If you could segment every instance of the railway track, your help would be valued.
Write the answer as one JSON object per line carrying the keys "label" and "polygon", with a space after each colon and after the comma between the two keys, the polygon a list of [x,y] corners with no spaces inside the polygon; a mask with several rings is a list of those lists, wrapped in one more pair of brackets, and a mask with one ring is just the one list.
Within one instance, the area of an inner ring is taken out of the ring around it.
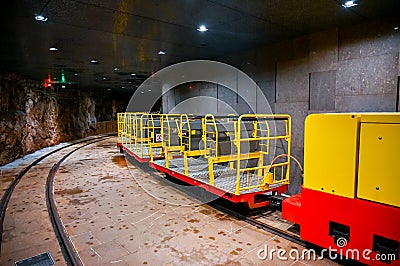
{"label": "railway track", "polygon": [[[292,232],[287,230],[281,229],[277,227],[262,221],[263,220],[268,217],[270,217],[277,212],[273,210],[265,210],[255,215],[248,214],[238,211],[236,211],[232,208],[227,207],[220,203],[217,201],[208,203],[209,205],[222,212],[230,216],[235,218],[246,222],[256,227],[279,236],[292,242],[300,245],[306,247],[306,242],[300,238],[297,232]],[[292,228],[296,228],[296,226],[288,223],[280,219],[282,223],[287,223],[289,226],[289,230]]]}
{"label": "railway track", "polygon": [[[236,205],[230,203],[223,199],[214,200],[209,202],[207,199],[207,191],[201,195],[195,194],[190,189],[186,190],[185,187],[187,184],[179,181],[172,177],[170,178],[167,177],[168,180],[178,185],[173,187],[176,189],[185,193],[201,202],[204,202],[215,209],[220,211],[225,214],[239,220],[246,222],[251,225],[261,229],[279,236],[292,242],[305,247],[308,244],[300,238],[298,228],[294,225],[285,221],[280,218],[275,218],[270,220],[280,220],[280,222],[285,224],[288,230],[282,229],[270,224],[264,222],[266,217],[270,217],[274,215],[280,216],[277,211],[263,207],[261,210],[249,210],[244,207],[240,208]],[[147,164],[140,163],[128,156],[127,159],[136,166],[149,173],[158,180],[165,181],[160,175],[160,173],[152,168]],[[213,195],[211,198],[215,198]]]}
{"label": "railway track", "polygon": [[10,184],[5,191],[0,203],[0,253],[2,248],[4,223],[8,206],[11,198],[16,187],[28,172],[32,170],[47,158],[51,158],[60,152],[72,147],[73,149],[56,162],[51,169],[46,180],[46,203],[49,216],[56,236],[65,260],[66,264],[71,265],[83,265],[73,245],[68,236],[61,220],[59,216],[54,198],[54,187],[53,185],[54,177],[63,161],[64,161],[76,151],[91,144],[110,138],[111,134],[107,134],[94,137],[89,137],[50,151],[34,161],[22,170]]}

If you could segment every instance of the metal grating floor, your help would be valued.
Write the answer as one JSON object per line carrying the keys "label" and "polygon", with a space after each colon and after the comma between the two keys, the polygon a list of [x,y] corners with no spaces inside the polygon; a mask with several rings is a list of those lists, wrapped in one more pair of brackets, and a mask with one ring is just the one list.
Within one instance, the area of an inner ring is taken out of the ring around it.
{"label": "metal grating floor", "polygon": [[[232,169],[228,167],[220,165],[214,164],[213,168],[214,172],[214,179],[215,187],[231,193],[235,193],[236,189],[236,169]],[[188,162],[189,172],[188,176],[196,180],[200,181],[204,183],[209,183],[208,164],[206,160],[202,159],[188,158]],[[249,186],[253,186],[258,185],[261,181],[256,175],[252,174],[248,175],[242,174],[240,180],[240,186],[241,188]],[[170,169],[181,174],[185,174],[184,171],[184,158],[178,158],[170,160]],[[256,188],[252,188],[241,192],[241,194],[245,194],[257,192],[263,191]],[[156,160],[154,163],[160,166],[165,167],[165,159],[161,160]]]}
{"label": "metal grating floor", "polygon": [[[150,158],[150,148],[148,145],[144,145],[142,150],[142,144],[141,143],[137,144],[137,149],[135,144],[132,144],[132,148],[131,145],[127,144],[123,144],[123,146],[130,150],[138,156],[142,158]],[[153,156],[156,157],[160,157],[162,154],[162,148],[160,147],[159,147],[151,149],[153,150]]]}
{"label": "metal grating floor", "polygon": [[15,262],[15,265],[18,266],[50,266],[54,265],[54,261],[50,253],[48,252],[44,252],[46,253],[39,254],[35,256],[18,261]]}

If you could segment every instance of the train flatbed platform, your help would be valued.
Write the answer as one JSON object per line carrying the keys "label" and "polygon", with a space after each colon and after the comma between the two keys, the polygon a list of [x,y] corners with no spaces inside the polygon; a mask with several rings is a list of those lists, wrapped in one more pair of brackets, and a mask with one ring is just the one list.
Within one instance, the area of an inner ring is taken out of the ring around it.
{"label": "train flatbed platform", "polygon": [[[150,152],[150,148],[146,145],[142,145],[141,143],[131,145],[127,144],[118,143],[119,148],[120,147],[121,151],[124,151],[141,163],[148,162],[151,160]],[[161,147],[156,147],[151,149],[154,157],[154,159],[159,159],[163,158],[162,149]]]}
{"label": "train flatbed platform", "polygon": [[[222,197],[230,201],[237,203],[244,202],[248,204],[250,208],[266,206],[269,204],[268,195],[272,195],[273,192],[280,194],[287,190],[287,184],[282,184],[272,185],[268,190],[264,190],[257,188],[252,188],[240,191],[240,194],[236,194],[236,170],[226,166],[214,164],[213,166],[214,178],[214,185],[210,184],[210,179],[209,175],[208,162],[204,159],[191,158],[187,158],[187,162],[189,171],[185,175],[184,158],[176,158],[169,160],[169,167],[167,168],[165,159],[157,160],[150,162],[150,166],[157,170],[165,173],[190,185],[199,186],[212,193]],[[242,174],[240,180],[239,188],[255,186],[260,182],[259,177],[253,174],[249,175]]]}

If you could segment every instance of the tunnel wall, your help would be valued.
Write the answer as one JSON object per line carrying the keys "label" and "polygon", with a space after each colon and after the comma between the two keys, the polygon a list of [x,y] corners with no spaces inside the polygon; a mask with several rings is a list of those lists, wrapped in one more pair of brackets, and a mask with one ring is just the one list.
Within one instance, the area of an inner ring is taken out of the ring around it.
{"label": "tunnel wall", "polygon": [[[400,21],[391,19],[383,19],[345,27],[338,28],[302,36],[293,40],[246,51],[238,54],[223,58],[223,61],[241,69],[252,77],[260,87],[275,113],[287,113],[291,115],[293,120],[292,133],[292,153],[303,162],[304,152],[304,123],[306,116],[312,113],[329,112],[369,112],[374,111],[395,112],[399,110],[399,86],[400,66],[399,62],[400,42],[400,32],[393,29]],[[302,184],[302,178],[297,167],[293,165],[293,172],[290,189],[291,193],[299,192]]]}
{"label": "tunnel wall", "polygon": [[[357,25],[348,26],[302,36],[295,39],[271,45],[261,47],[222,57],[217,60],[236,67],[248,74],[259,86],[269,103],[273,112],[290,114],[293,120],[292,133],[292,153],[303,163],[304,120],[308,114],[322,112],[354,112],[387,111],[391,112],[399,110],[399,86],[400,66],[399,62],[400,40],[400,31],[394,29],[400,22],[393,19],[382,19]],[[192,92],[187,89],[183,95],[180,88],[164,97],[163,104],[173,105],[178,104],[181,98],[207,94],[216,98],[216,92],[207,86],[204,90],[198,88]],[[302,182],[301,173],[294,164],[290,189],[291,193],[299,192]],[[225,102],[229,105],[237,104],[231,94],[218,93],[218,99]],[[252,92],[254,97],[258,103],[257,93]]]}
{"label": "tunnel wall", "polygon": [[56,89],[52,90],[44,89],[41,83],[16,74],[0,71],[0,166],[39,149],[66,141],[77,139],[111,130],[116,130],[116,116],[117,112],[126,110],[126,97],[111,97],[105,93],[97,93],[81,90]]}

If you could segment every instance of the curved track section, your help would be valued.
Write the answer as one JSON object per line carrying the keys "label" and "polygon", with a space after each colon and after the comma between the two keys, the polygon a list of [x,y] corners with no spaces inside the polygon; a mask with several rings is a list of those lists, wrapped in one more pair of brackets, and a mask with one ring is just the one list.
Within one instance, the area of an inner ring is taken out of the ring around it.
{"label": "curved track section", "polygon": [[[177,185],[175,188],[197,199],[201,202],[207,202],[208,205],[221,212],[234,218],[245,222],[258,228],[278,236],[305,247],[307,243],[300,238],[298,230],[293,224],[282,219],[280,213],[271,209],[263,208],[250,211],[244,207],[242,209],[241,206],[235,205],[223,199],[219,199],[209,202],[207,199],[210,193],[206,191],[201,195],[195,194],[189,189],[185,189],[185,185],[181,186]],[[141,164],[133,160],[131,160],[135,165],[139,167],[144,171],[152,173],[152,176],[159,180],[162,180],[157,172],[146,164]],[[180,181],[174,180],[172,181],[180,183],[178,182]]]}
{"label": "curved track section", "polygon": [[[46,201],[51,222],[65,260],[68,265],[82,265],[82,264],[72,244],[69,239],[68,235],[62,230],[63,226],[58,214],[54,200],[53,193],[53,180],[54,176],[62,162],[76,151],[93,143],[101,141],[110,137],[110,133],[106,135],[101,135],[94,137],[90,137],[80,140],[74,142],[53,150],[43,155],[28,165],[22,170],[18,174],[15,178],[9,185],[2,196],[0,204],[0,252],[2,251],[2,247],[4,230],[4,224],[9,204],[14,192],[18,185],[24,178],[27,174],[35,170],[35,168],[40,168],[45,159],[55,159],[55,163],[51,169],[47,178],[46,187]],[[62,153],[69,148],[73,148],[70,152],[65,155],[57,162],[58,156],[62,156]],[[23,206],[22,209],[16,212],[26,210]],[[74,146],[78,145],[75,149]]]}
{"label": "curved track section", "polygon": [[104,140],[106,138],[100,138],[102,139],[92,141],[73,150],[60,159],[60,161],[53,166],[48,175],[46,185],[46,201],[49,213],[50,219],[51,219],[54,231],[56,234],[61,248],[64,254],[67,264],[72,265],[83,265],[78,253],[69,237],[67,232],[58,213],[56,203],[54,199],[54,177],[63,161],[73,154],[73,153],[82,148],[97,142]]}
{"label": "curved track section", "polygon": [[[234,210],[233,208],[229,208],[220,204],[213,202],[209,204],[216,209],[231,216],[235,218],[246,222],[261,229],[279,236],[288,240],[292,242],[300,245],[306,247],[306,242],[300,238],[300,236],[296,233],[291,232],[287,230],[279,228],[275,226],[262,221],[267,218],[272,217],[275,212],[271,211],[260,212],[260,214],[254,215],[247,215]],[[284,227],[292,228],[293,226],[285,221],[280,219],[280,224],[285,223],[289,226]],[[274,219],[279,221],[279,219]]]}

